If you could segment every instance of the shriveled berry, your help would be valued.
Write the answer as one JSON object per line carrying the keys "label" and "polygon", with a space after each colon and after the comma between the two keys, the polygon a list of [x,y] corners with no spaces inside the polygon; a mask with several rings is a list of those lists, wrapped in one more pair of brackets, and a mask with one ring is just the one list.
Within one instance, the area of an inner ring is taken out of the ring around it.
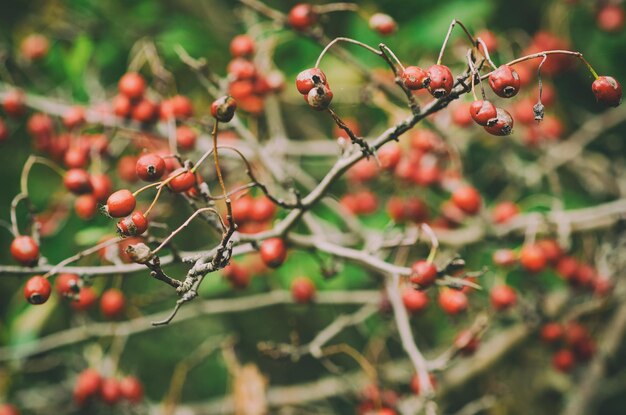
{"label": "shriveled berry", "polygon": [[327,85],[327,79],[324,73],[321,69],[317,68],[311,68],[303,71],[298,74],[296,78],[296,86],[298,91],[303,95],[308,94],[311,89],[316,86],[321,85]]}
{"label": "shriveled berry", "polygon": [[148,182],[159,180],[164,174],[166,169],[166,165],[164,160],[160,155],[152,153],[142,155],[137,161],[136,166],[136,173],[139,178],[145,181],[150,181]]}
{"label": "shriveled berry", "polygon": [[135,236],[143,234],[147,229],[148,225],[148,221],[142,213],[137,210],[130,215],[118,222],[117,227],[120,234],[124,236]]}
{"label": "shriveled berry", "polygon": [[431,81],[426,71],[421,68],[417,66],[407,66],[402,73],[401,76],[403,82],[406,87],[411,90],[418,90],[427,87]]}
{"label": "shriveled berry", "polygon": [[30,304],[37,305],[42,304],[46,302],[50,296],[51,292],[51,285],[49,281],[45,278],[39,275],[30,278],[26,283],[23,290],[25,298]]}
{"label": "shriveled berry", "polygon": [[478,100],[471,103],[469,108],[470,114],[473,120],[478,124],[482,126],[487,126],[495,124],[497,121],[497,110],[494,104],[487,100]]}
{"label": "shriveled berry", "polygon": [[111,217],[118,218],[124,217],[132,213],[136,206],[136,199],[132,192],[127,189],[122,189],[115,192],[108,197],[106,205],[106,211]]}
{"label": "shriveled berry", "polygon": [[443,65],[432,65],[427,71],[427,75],[430,80],[429,84],[427,86],[428,91],[436,98],[440,98],[447,95],[451,92],[454,82],[454,78],[449,68]]}
{"label": "shriveled berry", "polygon": [[309,106],[314,109],[320,111],[327,109],[331,102],[333,98],[333,93],[327,85],[320,85],[322,86],[317,86],[311,89],[305,97],[305,99]]}
{"label": "shriveled berry", "polygon": [[211,115],[221,122],[229,122],[234,116],[235,112],[237,108],[237,103],[233,97],[227,95],[219,98],[214,101],[211,106]]}
{"label": "shriveled berry", "polygon": [[616,107],[620,105],[622,97],[622,88],[619,82],[615,78],[608,76],[601,76],[595,80],[592,85],[592,90],[598,102],[607,106]]}
{"label": "shriveled berry", "polygon": [[32,237],[24,235],[15,237],[10,246],[10,250],[11,254],[15,260],[24,265],[31,266],[36,264],[39,258],[39,246]]}
{"label": "shriveled berry", "polygon": [[425,260],[421,260],[416,262],[411,266],[412,272],[409,278],[411,283],[419,285],[421,287],[427,287],[431,285],[435,282],[437,275],[437,270],[434,264]]}
{"label": "shriveled berry", "polygon": [[520,78],[517,72],[510,65],[501,65],[489,75],[489,84],[496,95],[505,98],[510,98],[514,96],[519,92],[520,86]]}
{"label": "shriveled berry", "polygon": [[493,135],[498,136],[505,136],[511,134],[513,130],[514,121],[510,113],[506,110],[501,108],[497,108],[496,122],[491,125],[484,126],[485,131]]}
{"label": "shriveled berry", "polygon": [[268,267],[275,268],[279,267],[286,260],[287,250],[284,241],[280,238],[270,238],[263,241],[260,246],[260,254],[263,261]]}

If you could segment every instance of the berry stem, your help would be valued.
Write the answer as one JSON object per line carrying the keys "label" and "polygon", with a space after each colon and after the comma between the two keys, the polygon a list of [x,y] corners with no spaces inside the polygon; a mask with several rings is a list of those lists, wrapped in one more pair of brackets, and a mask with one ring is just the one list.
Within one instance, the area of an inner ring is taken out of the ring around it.
{"label": "berry stem", "polygon": [[28,177],[33,166],[37,163],[42,164],[47,166],[57,173],[62,179],[65,174],[65,170],[55,163],[45,158],[31,155],[27,160],[24,165],[21,176],[20,183],[20,187],[21,191],[24,195],[28,196]]}
{"label": "berry stem", "polygon": [[214,163],[218,180],[226,204],[227,210],[228,226],[229,230],[233,226],[232,219],[232,208],[230,200],[227,195],[226,188],[223,179],[221,169],[219,162],[218,148],[217,141],[217,137],[219,122],[220,121],[216,120],[212,130],[213,148]]}
{"label": "berry stem", "polygon": [[74,255],[65,259],[54,266],[47,272],[42,277],[47,278],[54,275],[58,270],[66,265],[71,263],[77,261],[85,256],[96,252],[103,248],[113,245],[119,242],[121,239],[114,237],[82,251],[81,251]]}
{"label": "berry stem", "polygon": [[191,221],[197,216],[202,213],[209,211],[215,214],[219,219],[221,224],[224,231],[226,230],[226,226],[218,212],[213,208],[209,207],[205,207],[197,210],[182,224],[178,228],[168,235],[168,237],[162,241],[160,245],[151,252],[151,256],[153,256],[170,242],[173,238],[175,236],[188,226]]}
{"label": "berry stem", "polygon": [[376,384],[378,377],[377,372],[374,366],[359,352],[352,347],[345,343],[334,345],[323,348],[321,355],[326,357],[334,354],[338,354],[343,353],[349,356],[355,360],[359,365],[365,373],[372,383]]}
{"label": "berry stem", "polygon": [[346,132],[350,138],[352,143],[357,144],[361,147],[364,153],[368,156],[374,153],[372,149],[364,139],[356,136],[352,130],[343,122],[336,112],[329,107],[327,110],[339,128],[340,128]]}
{"label": "berry stem", "polygon": [[160,182],[151,183],[142,187],[134,192],[133,191],[133,196],[135,197],[144,191],[150,189],[150,188],[160,186],[162,183],[162,181],[158,181]]}
{"label": "berry stem", "polygon": [[431,248],[428,256],[426,260],[429,264],[433,262],[438,250],[439,244],[438,240],[434,232],[430,226],[426,223],[422,223],[421,228],[424,232],[430,238],[431,244]]}
{"label": "berry stem", "polygon": [[[506,65],[511,66],[530,60],[539,58],[543,58],[547,55],[554,55],[558,54],[569,55],[577,58],[581,60],[586,66],[594,77],[595,79],[600,78],[598,74],[580,52],[577,52],[565,50],[548,50],[524,56],[513,60],[507,63]],[[492,72],[490,72],[482,76],[483,79],[487,79]]]}
{"label": "berry stem", "polygon": [[351,43],[359,46],[371,52],[380,57],[381,56],[381,52],[372,47],[361,42],[350,38],[344,37],[337,37],[327,44],[320,54],[315,64],[314,68],[318,68],[324,55],[326,54],[331,47],[337,43],[342,42]]}
{"label": "berry stem", "polygon": [[16,210],[18,205],[20,201],[24,200],[28,200],[28,195],[24,194],[25,193],[20,193],[14,197],[11,203],[10,218],[11,216],[11,230],[14,237],[18,237],[20,235],[18,227]]}
{"label": "berry stem", "polygon": [[478,49],[485,58],[488,63],[492,68],[492,69],[496,69],[497,67],[493,61],[491,59],[489,52],[485,43],[480,37],[476,37],[476,43],[482,46],[482,51],[479,47]]}
{"label": "berry stem", "polygon": [[[401,69],[403,72],[405,69],[405,67],[397,57],[393,51],[383,43],[382,42],[379,46],[384,57],[385,53],[389,54],[398,65]],[[397,75],[397,71],[393,71],[396,72]]]}
{"label": "berry stem", "polygon": [[473,46],[477,46],[477,42],[468,30],[463,23],[456,19],[453,19],[450,25],[447,33],[441,48],[436,64],[439,65],[441,64],[442,58],[448,42],[452,31],[454,27],[458,24],[463,30],[469,39]]}

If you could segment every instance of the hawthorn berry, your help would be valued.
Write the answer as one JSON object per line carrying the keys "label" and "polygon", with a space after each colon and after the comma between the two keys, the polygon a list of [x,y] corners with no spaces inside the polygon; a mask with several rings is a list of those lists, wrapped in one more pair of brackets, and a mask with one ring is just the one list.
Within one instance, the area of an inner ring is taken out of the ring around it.
{"label": "hawthorn berry", "polygon": [[489,84],[496,95],[505,98],[510,98],[514,96],[519,92],[520,86],[520,78],[517,72],[510,65],[501,65],[489,75]]}
{"label": "hawthorn berry", "polygon": [[79,311],[85,311],[91,308],[96,302],[98,297],[96,293],[92,287],[83,286],[80,290],[78,294],[76,299],[69,304],[74,310]]}
{"label": "hawthorn berry", "polygon": [[112,100],[111,105],[113,113],[117,116],[121,118],[127,118],[130,116],[132,109],[132,102],[130,98],[122,94],[117,94]]}
{"label": "hawthorn berry", "polygon": [[85,194],[77,197],[74,204],[74,208],[77,215],[80,219],[85,220],[89,220],[93,218],[96,214],[98,210],[98,200],[91,194]]}
{"label": "hawthorn berry", "polygon": [[470,114],[473,120],[478,124],[482,126],[491,126],[497,122],[497,110],[494,104],[487,100],[478,100],[471,103],[469,109]]}
{"label": "hawthorn berry", "polygon": [[47,55],[49,48],[49,41],[44,35],[33,33],[24,38],[20,45],[20,51],[23,57],[29,60],[39,60],[43,58]]}
{"label": "hawthorn berry", "polygon": [[617,4],[607,4],[602,6],[596,16],[596,21],[599,28],[605,32],[614,33],[620,32],[624,26],[626,16],[623,7]]}
{"label": "hawthorn berry", "polygon": [[556,352],[553,356],[552,364],[555,369],[561,372],[567,373],[571,371],[575,364],[575,357],[572,351],[568,349],[561,349]]}
{"label": "hawthorn berry", "polygon": [[233,38],[230,43],[230,52],[233,57],[249,57],[254,54],[255,50],[255,45],[254,40],[249,36],[244,34],[242,35],[238,35]]}
{"label": "hawthorn berry", "polygon": [[229,281],[234,288],[242,289],[246,288],[249,284],[251,277],[251,275],[247,268],[233,261],[223,269],[223,274],[225,278]]}
{"label": "hawthorn berry", "polygon": [[159,155],[152,153],[142,155],[137,161],[135,170],[138,177],[142,180],[150,182],[155,181],[161,178],[165,172],[166,166],[164,159]]}
{"label": "hawthorn berry", "polygon": [[440,98],[446,96],[451,92],[454,82],[454,78],[449,68],[443,65],[434,65],[429,67],[426,73],[430,81],[427,86],[428,91],[436,98]]}
{"label": "hawthorn berry", "polygon": [[380,164],[382,168],[389,171],[393,171],[396,167],[400,161],[402,157],[402,148],[399,144],[395,143],[388,143],[378,151],[378,157]]}
{"label": "hawthorn berry", "polygon": [[109,405],[114,405],[120,400],[121,396],[121,392],[119,384],[115,379],[111,378],[107,378],[102,380],[100,387],[100,396],[103,402]]}
{"label": "hawthorn berry", "polygon": [[499,285],[492,288],[490,294],[490,298],[492,306],[495,310],[500,311],[505,310],[514,306],[517,300],[517,295],[514,289],[507,285]]}
{"label": "hawthorn berry", "polygon": [[127,189],[121,189],[111,194],[107,200],[105,209],[108,215],[114,218],[119,218],[124,217],[132,213],[136,206],[136,199],[132,192]]}
{"label": "hawthorn berry", "polygon": [[95,198],[101,203],[105,202],[110,195],[112,191],[113,184],[109,176],[105,174],[98,174],[90,176],[90,182],[92,189],[92,193]]}
{"label": "hawthorn berry", "polygon": [[154,121],[157,115],[158,106],[152,101],[146,98],[142,98],[133,106],[131,113],[131,117],[135,120],[141,123],[149,123]]}
{"label": "hawthorn berry", "polygon": [[111,319],[119,317],[124,311],[125,305],[125,296],[119,289],[111,288],[104,292],[101,297],[100,302],[100,308],[101,312],[105,318]]}
{"label": "hawthorn berry", "polygon": [[[421,390],[419,378],[417,375],[414,375],[411,380],[410,385],[411,390],[412,390],[415,395],[419,395]],[[434,375],[429,373],[429,377],[430,383],[433,389],[435,389],[437,384],[436,377],[435,379]]]}
{"label": "hawthorn berry", "polygon": [[514,203],[510,201],[504,201],[499,203],[493,208],[492,215],[493,222],[497,224],[502,224],[507,222],[517,215],[519,212],[519,207]]}
{"label": "hawthorn berry", "polygon": [[416,313],[421,311],[427,308],[429,301],[427,294],[421,291],[416,290],[409,288],[403,292],[402,296],[402,300],[405,307],[408,311],[412,313]]}
{"label": "hawthorn berry", "polygon": [[280,266],[286,260],[287,250],[284,241],[280,238],[270,238],[263,241],[260,246],[260,254],[263,261],[268,267],[272,268],[276,268]]}
{"label": "hawthorn berry", "polygon": [[173,192],[177,193],[181,193],[186,191],[190,189],[194,186],[196,182],[196,178],[194,174],[189,170],[185,168],[180,168],[170,173],[168,186]]}
{"label": "hawthorn berry", "polygon": [[572,280],[575,276],[577,272],[579,265],[578,261],[574,258],[569,256],[562,256],[558,261],[556,265],[556,272],[565,280]]}
{"label": "hawthorn berry", "polygon": [[36,264],[39,258],[39,246],[32,237],[24,235],[20,235],[13,240],[10,246],[10,250],[11,254],[15,260],[23,265],[32,266]]}
{"label": "hawthorn berry", "polygon": [[219,121],[227,123],[234,117],[237,107],[237,103],[233,97],[227,95],[219,98],[214,101],[211,105],[211,115]]}
{"label": "hawthorn berry", "polygon": [[264,196],[251,200],[251,205],[249,213],[249,218],[254,221],[259,222],[265,222],[273,218],[275,214],[276,210],[276,206],[267,196]]}
{"label": "hawthorn berry", "polygon": [[480,195],[474,187],[467,185],[456,188],[452,194],[452,201],[456,207],[460,209],[464,212],[471,215],[478,213],[482,205],[482,199]]}
{"label": "hawthorn berry", "polygon": [[9,136],[9,132],[5,122],[1,119],[0,120],[0,142],[5,141]]}
{"label": "hawthorn berry", "polygon": [[28,119],[27,124],[27,130],[30,135],[35,137],[42,136],[48,136],[52,134],[54,130],[54,126],[51,118],[47,114],[41,113],[35,113]]}
{"label": "hawthorn berry", "polygon": [[89,173],[85,170],[81,168],[72,168],[66,172],[63,180],[66,188],[71,192],[77,195],[88,193],[92,191],[92,188]]}
{"label": "hawthorn berry", "polygon": [[318,68],[311,68],[300,72],[296,78],[296,87],[299,92],[303,95],[308,94],[312,88],[316,86],[323,85],[327,85],[327,80],[326,76],[322,70]]}
{"label": "hawthorn berry", "polygon": [[608,76],[600,76],[592,83],[592,90],[598,102],[607,106],[616,107],[620,105],[622,97],[622,88],[620,83],[615,78]]}
{"label": "hawthorn berry", "polygon": [[517,262],[517,258],[514,252],[510,249],[498,249],[493,253],[492,258],[493,262],[498,266],[507,267],[512,265]]}
{"label": "hawthorn berry", "polygon": [[17,117],[21,116],[25,113],[26,109],[25,102],[26,98],[24,94],[21,90],[17,89],[12,89],[6,93],[4,99],[2,103],[4,110],[6,114],[13,117]]}
{"label": "hawthorn berry", "polygon": [[57,292],[60,296],[67,297],[74,297],[79,293],[80,289],[80,279],[78,275],[74,274],[67,273],[63,273],[56,277],[55,284],[55,288]]}
{"label": "hawthorn berry", "polygon": [[311,89],[305,96],[305,100],[311,108],[320,111],[327,109],[331,102],[333,98],[333,93],[327,85],[320,85]]}
{"label": "hawthorn berry", "polygon": [[25,298],[30,304],[37,305],[45,303],[48,299],[51,293],[51,285],[47,278],[37,275],[30,278],[26,283],[23,290]]}
{"label": "hawthorn berry", "polygon": [[563,327],[559,324],[555,322],[550,322],[552,323],[547,323],[543,325],[540,332],[540,336],[542,340],[546,343],[550,344],[555,343],[563,337],[564,332]]}
{"label": "hawthorn berry", "polygon": [[197,134],[189,127],[185,125],[181,125],[176,128],[176,140],[178,147],[182,150],[186,151],[193,150],[195,146],[197,138]]}
{"label": "hawthorn berry", "polygon": [[290,26],[294,29],[298,31],[304,31],[310,28],[317,22],[318,16],[312,5],[304,3],[299,3],[294,6],[288,13],[287,20]]}
{"label": "hawthorn berry", "polygon": [[82,147],[74,146],[69,148],[65,154],[64,159],[64,164],[69,168],[83,168],[87,165],[89,157],[89,149]]}
{"label": "hawthorn berry", "polygon": [[375,13],[370,17],[369,22],[369,27],[377,32],[382,35],[389,35],[395,32],[397,28],[397,24],[393,18],[387,14],[381,13]]}
{"label": "hawthorn berry", "polygon": [[471,115],[471,111],[469,111],[470,104],[464,103],[460,103],[452,110],[452,122],[457,126],[461,128],[465,128],[469,127],[472,123],[473,119]]}
{"label": "hawthorn berry", "polygon": [[[475,33],[475,37],[481,39],[487,48],[488,52],[494,52],[498,47],[498,40],[496,36],[492,31],[483,29]],[[483,46],[482,44],[479,44],[479,50],[484,53]]]}
{"label": "hawthorn berry", "polygon": [[435,282],[437,275],[437,270],[435,265],[431,262],[425,260],[415,261],[411,267],[412,273],[409,278],[411,283],[419,285],[421,287],[427,287],[431,285]]}
{"label": "hawthorn berry", "polygon": [[144,392],[142,383],[136,377],[132,376],[128,376],[119,381],[119,386],[120,392],[123,398],[134,404],[140,403],[143,399]]}
{"label": "hawthorn berry", "polygon": [[403,71],[401,75],[401,79],[406,87],[411,90],[418,90],[429,86],[431,80],[429,76],[426,71],[421,68],[417,66],[407,66]]}
{"label": "hawthorn berry", "polygon": [[66,128],[71,129],[78,127],[85,122],[85,110],[79,106],[75,106],[68,109],[64,114],[62,119],[63,123]]}
{"label": "hawthorn berry", "polygon": [[536,242],[537,246],[539,246],[543,251],[547,261],[551,264],[557,264],[560,259],[563,255],[563,251],[556,240],[552,239],[543,239]]}
{"label": "hawthorn berry", "polygon": [[191,100],[187,97],[183,95],[175,95],[169,99],[169,101],[171,108],[173,114],[176,119],[186,119],[192,116],[194,112],[193,106]]}
{"label": "hawthorn berry", "polygon": [[252,62],[246,59],[242,58],[235,58],[229,62],[227,69],[228,74],[235,80],[251,80],[255,78],[256,74],[256,68]]}
{"label": "hawthorn berry", "polygon": [[12,405],[13,404],[3,403],[5,404],[0,404],[0,415],[21,415],[20,411],[18,410],[16,406]]}
{"label": "hawthorn berry", "polygon": [[295,302],[300,303],[308,303],[312,301],[315,295],[316,291],[315,285],[309,278],[305,277],[298,277],[293,280],[291,286],[291,290],[292,296]]}
{"label": "hawthorn berry", "polygon": [[523,268],[529,271],[534,273],[542,271],[546,267],[547,263],[547,259],[544,252],[538,245],[534,244],[529,244],[524,246],[520,252],[520,262]]}
{"label": "hawthorn berry", "polygon": [[84,406],[88,400],[97,394],[100,390],[102,379],[99,373],[95,369],[89,368],[82,371],[77,378],[73,392],[74,402],[80,407]]}
{"label": "hawthorn berry", "polygon": [[479,345],[479,340],[474,334],[471,330],[461,330],[455,337],[453,344],[463,355],[468,356],[474,354],[477,349]]}
{"label": "hawthorn berry", "polygon": [[135,72],[128,72],[121,77],[118,83],[118,88],[119,92],[130,99],[137,99],[143,96],[146,86],[144,78],[139,74]]}
{"label": "hawthorn berry", "polygon": [[514,121],[510,113],[506,110],[501,108],[497,108],[496,111],[497,111],[496,122],[491,125],[484,126],[484,130],[490,134],[497,136],[505,136],[511,134],[514,126]]}
{"label": "hawthorn berry", "polygon": [[144,215],[138,211],[134,211],[131,215],[126,217],[117,223],[117,228],[119,233],[123,236],[135,236],[143,234],[147,230],[148,226],[148,221]]}
{"label": "hawthorn berry", "polygon": [[440,306],[445,313],[452,315],[456,315],[466,310],[468,306],[468,300],[466,295],[461,291],[449,288],[445,288],[440,292],[438,300]]}

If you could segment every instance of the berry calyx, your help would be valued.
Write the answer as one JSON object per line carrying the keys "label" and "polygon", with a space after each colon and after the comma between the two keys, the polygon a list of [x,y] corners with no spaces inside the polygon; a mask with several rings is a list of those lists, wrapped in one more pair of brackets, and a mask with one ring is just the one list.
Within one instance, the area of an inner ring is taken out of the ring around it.
{"label": "berry calyx", "polygon": [[174,177],[169,181],[168,186],[173,192],[177,193],[181,193],[186,191],[190,189],[194,186],[196,182],[196,178],[194,174],[189,170],[184,168],[179,168],[171,173],[169,177]]}
{"label": "berry calyx", "polygon": [[134,211],[131,215],[126,217],[117,223],[117,229],[119,233],[123,236],[135,236],[140,235],[145,232],[148,228],[148,220],[140,211]]}
{"label": "berry calyx", "polygon": [[592,90],[598,102],[607,106],[616,107],[620,105],[622,97],[622,88],[620,83],[615,78],[608,76],[600,76],[592,83]]}
{"label": "berry calyx", "polygon": [[30,278],[26,283],[23,290],[24,296],[29,303],[35,305],[39,305],[45,303],[48,299],[51,293],[51,285],[49,281],[45,278],[39,275]]}
{"label": "berry calyx", "polygon": [[487,100],[478,100],[471,103],[469,109],[470,114],[473,120],[478,124],[482,126],[489,126],[495,124],[497,121],[497,110],[494,104]]}
{"label": "berry calyx", "polygon": [[416,313],[421,311],[427,308],[429,301],[427,294],[421,291],[416,290],[409,288],[404,291],[402,295],[402,300],[405,307],[408,311],[412,313]]}
{"label": "berry calyx", "polygon": [[501,108],[497,108],[496,122],[491,125],[484,126],[485,131],[492,135],[499,136],[505,136],[511,134],[513,130],[514,121],[511,115],[508,111]]}
{"label": "berry calyx", "polygon": [[11,242],[10,249],[11,254],[15,260],[23,265],[30,266],[35,265],[39,258],[39,247],[33,238],[29,236],[22,235],[17,237]]}
{"label": "berry calyx", "polygon": [[436,98],[440,98],[449,94],[452,89],[454,81],[453,75],[448,67],[444,65],[432,65],[427,71],[427,76],[430,80],[427,86],[428,91]]}
{"label": "berry calyx", "polygon": [[219,98],[214,101],[211,106],[211,115],[219,121],[227,123],[234,117],[237,107],[237,103],[233,97],[227,95]]}
{"label": "berry calyx", "polygon": [[131,99],[136,99],[141,97],[144,93],[146,86],[144,78],[139,74],[135,72],[129,72],[121,77],[118,83],[118,89],[120,93],[127,97]]}
{"label": "berry calyx", "polygon": [[437,270],[435,265],[431,262],[425,260],[421,260],[414,263],[411,267],[413,272],[409,278],[411,283],[419,285],[421,287],[427,287],[431,285],[435,282],[437,275]]}
{"label": "berry calyx", "polygon": [[123,293],[117,289],[113,288],[108,290],[103,293],[100,302],[100,310],[104,317],[111,319],[118,317],[123,313],[125,306],[125,298]]}
{"label": "berry calyx", "polygon": [[166,168],[166,164],[162,157],[156,154],[150,153],[142,155],[137,161],[136,166],[136,173],[138,177],[142,180],[152,182],[150,181],[155,181],[161,178],[165,172]]}
{"label": "berry calyx", "polygon": [[457,188],[452,194],[452,201],[454,204],[456,206],[464,212],[471,215],[478,213],[482,205],[482,199],[480,195],[474,187],[467,185]]}
{"label": "berry calyx", "polygon": [[431,81],[426,71],[421,68],[417,66],[409,66],[404,69],[401,75],[401,79],[406,87],[411,90],[418,90],[427,87]]}
{"label": "berry calyx", "polygon": [[499,285],[492,288],[490,293],[490,297],[491,303],[494,309],[498,311],[502,311],[507,309],[511,307],[516,304],[517,299],[517,295],[514,289],[507,285]]}
{"label": "berry calyx", "polygon": [[115,192],[108,197],[106,204],[106,211],[108,215],[114,218],[119,218],[124,217],[132,213],[136,206],[136,199],[132,192],[127,189],[122,189]]}
{"label": "berry calyx", "polygon": [[327,85],[327,79],[324,73],[321,69],[317,68],[311,68],[303,71],[298,74],[296,78],[296,87],[299,93],[303,95],[308,94],[310,90],[316,86],[321,85]]}
{"label": "berry calyx", "polygon": [[77,195],[83,194],[91,192],[92,188],[89,173],[85,170],[81,168],[74,168],[67,171],[64,177],[64,184],[67,189],[71,192]]}
{"label": "berry calyx", "polygon": [[293,280],[291,286],[291,290],[292,296],[295,302],[303,304],[311,302],[315,296],[316,290],[314,283],[307,277],[298,277]]}
{"label": "berry calyx", "polygon": [[517,72],[510,65],[501,65],[489,75],[489,84],[496,95],[505,98],[510,98],[514,96],[519,92],[520,86],[520,78]]}
{"label": "berry calyx", "polygon": [[263,241],[260,246],[260,254],[263,261],[268,267],[272,268],[276,268],[280,266],[285,261],[287,253],[286,247],[284,241],[280,238],[270,238]]}
{"label": "berry calyx", "polygon": [[298,31],[304,31],[310,28],[317,22],[318,16],[312,5],[304,3],[300,3],[295,5],[288,13],[287,20],[290,26],[294,29]]}
{"label": "berry calyx", "polygon": [[320,111],[327,109],[331,102],[333,98],[333,93],[327,85],[322,85],[312,88],[305,97],[305,100],[311,108]]}

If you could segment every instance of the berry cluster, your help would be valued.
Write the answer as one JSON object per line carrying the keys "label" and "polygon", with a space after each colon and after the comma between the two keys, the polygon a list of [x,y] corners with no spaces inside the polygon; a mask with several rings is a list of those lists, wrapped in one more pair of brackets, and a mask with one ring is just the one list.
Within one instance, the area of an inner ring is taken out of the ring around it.
{"label": "berry cluster", "polygon": [[125,401],[131,404],[136,405],[142,402],[144,394],[142,382],[133,376],[127,376],[119,380],[113,377],[107,378],[103,378],[97,369],[89,368],[82,371],[78,376],[74,386],[73,395],[75,404],[80,408],[89,407],[99,400],[108,406],[116,405]]}

